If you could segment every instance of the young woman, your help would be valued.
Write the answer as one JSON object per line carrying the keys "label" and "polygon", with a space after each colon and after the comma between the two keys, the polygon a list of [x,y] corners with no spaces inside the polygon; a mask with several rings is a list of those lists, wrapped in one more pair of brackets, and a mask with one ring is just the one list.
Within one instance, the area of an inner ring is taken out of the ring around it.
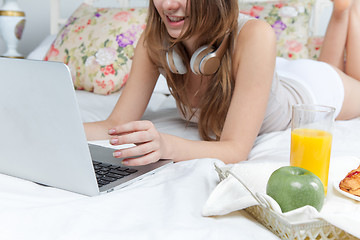
{"label": "young woman", "polygon": [[[263,21],[250,18],[239,13],[237,0],[151,0],[149,8],[149,17],[147,26],[137,46],[129,79],[111,115],[104,121],[84,124],[88,140],[109,138],[112,145],[135,143],[134,147],[115,151],[113,156],[125,158],[142,154],[141,157],[122,161],[126,165],[142,165],[157,161],[161,158],[177,161],[208,157],[220,159],[226,163],[233,163],[246,160],[256,138],[259,134],[288,128],[291,118],[291,105],[299,103],[312,103],[335,106],[337,110],[337,119],[350,119],[360,115],[360,66],[356,66],[360,61],[360,0],[334,0],[334,8],[319,61],[301,60],[290,61],[276,57],[276,37],[271,27]],[[190,121],[196,121],[203,141],[193,141],[158,132],[150,121],[140,121],[150,98],[160,72],[166,76],[171,91],[184,118]],[[206,55],[210,46],[216,52],[203,64],[198,55]],[[344,64],[344,54],[346,50],[346,64]]]}

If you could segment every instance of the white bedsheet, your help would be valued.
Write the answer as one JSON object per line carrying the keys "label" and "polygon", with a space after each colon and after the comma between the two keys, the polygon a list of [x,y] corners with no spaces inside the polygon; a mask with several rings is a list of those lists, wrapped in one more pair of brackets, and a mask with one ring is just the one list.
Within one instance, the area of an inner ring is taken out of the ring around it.
{"label": "white bedsheet", "polygon": [[[201,211],[208,197],[218,182],[218,176],[214,169],[214,163],[222,163],[215,159],[198,159],[171,165],[156,173],[123,189],[107,194],[95,197],[89,197],[49,187],[45,187],[31,182],[0,174],[0,239],[12,240],[31,239],[41,240],[56,239],[199,239],[228,239],[236,237],[238,239],[278,239],[275,235],[256,222],[246,212],[237,212],[224,217],[202,217]],[[164,96],[154,96],[144,118],[151,118],[158,127],[162,131],[193,139],[198,139],[196,126],[192,125],[185,127],[184,121],[179,118],[173,98]],[[107,96],[91,95],[85,92],[77,92],[79,103],[82,107],[82,114],[85,121],[105,116],[112,107],[106,105],[116,103],[117,96]],[[90,105],[86,108],[84,104],[93,101],[98,101],[103,99],[99,107],[105,111],[91,115]],[[107,141],[95,141],[101,145],[108,145]]]}
{"label": "white bedsheet", "polygon": [[217,178],[212,165],[215,160],[209,159],[201,159],[175,164],[126,188],[104,195],[92,198],[52,188],[43,187],[33,183],[6,176],[0,174],[0,227],[1,239],[34,239],[38,240],[45,239],[182,239],[229,239],[235,236],[239,239],[277,239],[274,235],[254,221],[246,214],[241,211],[225,217],[210,218],[201,216],[201,209],[212,189],[216,186]]}
{"label": "white bedsheet", "polygon": [[[219,182],[218,176],[214,168],[214,163],[221,165],[222,161],[215,159],[195,159],[186,162],[176,163],[123,189],[107,194],[96,197],[88,197],[66,191],[38,185],[34,183],[0,174],[0,239],[12,240],[31,239],[41,240],[60,239],[190,239],[278,239],[275,235],[254,220],[245,211],[237,211],[224,216],[210,217],[202,217],[202,210],[208,198]],[[159,130],[192,139],[199,139],[195,124],[186,127],[184,121],[178,115],[173,98],[155,94],[143,118],[152,119]],[[289,131],[272,133],[259,137],[254,148],[249,157],[249,163],[263,161],[285,161],[289,153]],[[359,155],[360,120],[356,119],[351,121],[337,122],[334,137],[333,155]],[[107,96],[102,96],[84,92],[77,92],[84,121],[98,120],[109,114],[117,99],[117,95]],[[108,145],[107,141],[96,141],[101,145]],[[98,102],[97,108],[90,102]]]}

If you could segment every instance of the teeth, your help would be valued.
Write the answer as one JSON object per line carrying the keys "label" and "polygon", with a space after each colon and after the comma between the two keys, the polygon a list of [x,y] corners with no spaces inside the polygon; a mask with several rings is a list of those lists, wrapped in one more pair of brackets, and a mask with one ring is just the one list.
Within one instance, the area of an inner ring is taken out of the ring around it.
{"label": "teeth", "polygon": [[184,17],[169,17],[171,16],[167,17],[171,20],[170,21],[174,22],[178,22],[184,20]]}

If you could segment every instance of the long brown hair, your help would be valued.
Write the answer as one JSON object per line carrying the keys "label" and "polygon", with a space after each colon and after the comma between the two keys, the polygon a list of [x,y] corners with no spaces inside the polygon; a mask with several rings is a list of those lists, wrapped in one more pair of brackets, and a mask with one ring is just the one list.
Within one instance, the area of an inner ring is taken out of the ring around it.
{"label": "long brown hair", "polygon": [[228,110],[233,92],[234,86],[234,80],[231,73],[231,56],[233,52],[233,43],[237,33],[237,21],[239,12],[237,0],[187,0],[187,7],[190,11],[186,30],[182,32],[180,37],[175,39],[170,36],[156,9],[152,0],[150,0],[148,16],[148,22],[145,31],[145,42],[148,53],[151,59],[160,69],[164,70],[168,85],[171,93],[174,97],[181,111],[184,116],[194,115],[194,112],[189,103],[186,87],[189,79],[187,74],[183,75],[173,74],[168,67],[166,60],[166,52],[175,45],[180,51],[180,55],[189,70],[189,65],[190,57],[182,43],[182,41],[195,34],[199,37],[195,47],[198,48],[205,44],[218,46],[228,32],[230,33],[229,40],[229,46],[221,61],[220,69],[213,75],[208,83],[206,94],[202,97],[199,108],[201,112],[199,118],[198,126],[200,136],[205,140],[219,140]]}

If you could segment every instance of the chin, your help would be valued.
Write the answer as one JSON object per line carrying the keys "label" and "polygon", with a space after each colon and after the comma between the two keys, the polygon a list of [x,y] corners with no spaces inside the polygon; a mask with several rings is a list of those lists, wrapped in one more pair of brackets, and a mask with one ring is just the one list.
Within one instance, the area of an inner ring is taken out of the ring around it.
{"label": "chin", "polygon": [[176,39],[180,37],[181,33],[181,31],[168,31],[168,33],[172,38]]}
{"label": "chin", "polygon": [[180,37],[182,33],[183,29],[184,31],[187,30],[181,27],[180,29],[180,27],[176,28],[168,26],[166,26],[166,29],[168,33],[171,37],[176,39]]}

